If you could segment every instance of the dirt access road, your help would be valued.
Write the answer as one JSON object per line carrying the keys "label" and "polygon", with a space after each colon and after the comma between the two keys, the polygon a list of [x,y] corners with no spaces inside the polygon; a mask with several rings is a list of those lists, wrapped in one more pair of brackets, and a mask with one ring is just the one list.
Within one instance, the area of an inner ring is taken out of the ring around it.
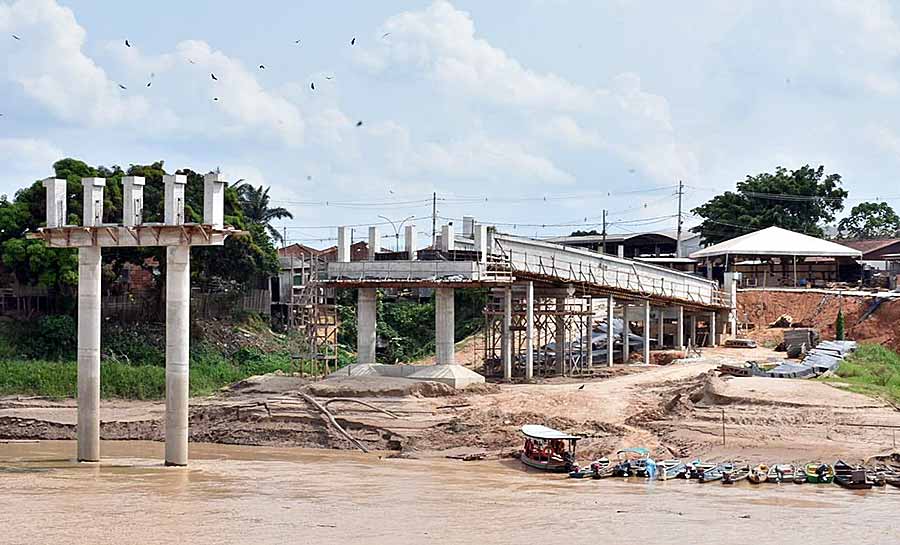
{"label": "dirt access road", "polygon": [[[645,446],[658,456],[738,458],[754,461],[808,461],[812,458],[862,460],[893,447],[893,433],[886,429],[853,427],[853,423],[900,425],[900,413],[887,403],[816,381],[750,378],[718,378],[713,370],[720,363],[779,357],[767,349],[705,349],[702,358],[663,366],[616,366],[609,377],[586,381],[552,380],[531,384],[496,384],[458,392],[439,384],[380,378],[344,378],[313,382],[297,377],[274,376],[256,377],[211,397],[191,400],[191,441],[211,443],[349,449],[353,446],[328,426],[322,416],[296,393],[302,391],[324,401],[342,397],[361,399],[393,413],[396,417],[338,400],[329,405],[348,432],[371,448],[399,451],[398,456],[423,456],[481,452],[503,456],[520,449],[519,426],[528,423],[540,423],[585,436],[578,446],[582,458],[611,453],[624,446]],[[75,437],[75,400],[15,399],[0,399],[0,439],[71,439]],[[163,402],[103,402],[101,434],[104,439],[163,440]],[[721,444],[723,417],[725,425],[725,445]]]}

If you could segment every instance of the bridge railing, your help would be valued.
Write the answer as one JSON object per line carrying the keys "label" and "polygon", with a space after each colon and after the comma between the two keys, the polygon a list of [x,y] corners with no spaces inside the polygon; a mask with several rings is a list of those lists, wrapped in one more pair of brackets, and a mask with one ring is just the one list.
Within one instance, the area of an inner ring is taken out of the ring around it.
{"label": "bridge railing", "polygon": [[676,300],[708,306],[726,306],[726,298],[716,282],[659,266],[597,253],[577,248],[566,247],[556,244],[509,236],[497,236],[495,251],[513,272],[525,272],[565,281],[585,283],[649,297],[657,297]]}

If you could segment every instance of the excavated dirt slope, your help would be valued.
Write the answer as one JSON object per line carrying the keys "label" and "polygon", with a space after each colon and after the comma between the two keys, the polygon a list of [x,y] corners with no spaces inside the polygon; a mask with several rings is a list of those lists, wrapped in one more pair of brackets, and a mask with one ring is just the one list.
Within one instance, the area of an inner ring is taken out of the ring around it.
{"label": "excavated dirt slope", "polygon": [[[853,340],[878,343],[900,350],[900,298],[880,301],[874,296],[853,296],[816,292],[799,292],[752,290],[738,293],[738,317],[740,321],[754,324],[749,336],[759,341],[772,340],[781,341],[781,330],[774,332],[767,327],[782,315],[789,315],[794,319],[795,324],[818,329],[824,339],[834,338],[834,326],[839,308],[844,309],[847,337]],[[879,306],[869,315],[861,320],[875,305]]]}

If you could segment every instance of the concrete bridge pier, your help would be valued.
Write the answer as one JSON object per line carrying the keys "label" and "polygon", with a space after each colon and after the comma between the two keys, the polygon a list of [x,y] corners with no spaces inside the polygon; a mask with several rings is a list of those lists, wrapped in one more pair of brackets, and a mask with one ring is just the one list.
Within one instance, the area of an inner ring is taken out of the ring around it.
{"label": "concrete bridge pier", "polygon": [[630,342],[629,344],[630,331],[629,314],[628,316],[629,305],[626,303],[623,307],[622,315],[623,327],[621,335],[622,345],[622,363],[628,363],[630,356]]}
{"label": "concrete bridge pier", "polygon": [[613,295],[608,295],[607,300],[607,355],[607,367],[613,367],[614,345],[614,340],[615,338],[613,325],[614,321],[614,313],[615,301]]}
{"label": "concrete bridge pier", "polygon": [[454,340],[455,328],[454,288],[436,288],[435,293],[435,331],[436,365],[453,365],[455,361],[455,344]]}
{"label": "concrete bridge pier", "polygon": [[663,349],[665,344],[664,333],[665,315],[665,308],[659,307],[657,311],[658,315],[658,332],[657,349]]}
{"label": "concrete bridge pier", "polygon": [[709,314],[709,333],[708,346],[712,347],[716,347],[718,343],[717,342],[718,329],[717,326],[717,313],[714,311]]}
{"label": "concrete bridge pier", "polygon": [[695,314],[691,314],[689,318],[689,342],[690,346],[696,347],[698,345],[697,336],[697,317]]}
{"label": "concrete bridge pier", "polygon": [[650,364],[650,344],[651,306],[649,300],[645,300],[643,307],[643,330],[644,334],[643,349],[643,360],[644,364]]}
{"label": "concrete bridge pier", "polygon": [[485,382],[483,376],[461,365],[455,364],[455,331],[454,288],[439,287],[435,289],[435,365],[423,367],[408,376],[412,379],[436,381],[451,385],[455,388],[464,388],[472,384],[480,384]]}
{"label": "concrete bridge pier", "polygon": [[684,307],[681,305],[676,306],[676,307],[676,314],[677,320],[675,344],[675,348],[679,350],[685,350],[684,333]]}
{"label": "concrete bridge pier", "polygon": [[189,384],[189,330],[190,298],[190,247],[185,245],[167,247],[166,278],[166,405],[165,464],[169,466],[185,466],[188,462]]}
{"label": "concrete bridge pier", "polygon": [[357,364],[376,364],[376,326],[377,322],[376,311],[376,290],[373,288],[359,288],[357,302]]}
{"label": "concrete bridge pier", "polygon": [[78,290],[78,316],[77,385],[78,395],[77,418],[77,460],[81,462],[96,462],[100,460],[100,422],[99,415],[100,393],[101,291],[101,248],[96,246],[78,248],[79,269]]}

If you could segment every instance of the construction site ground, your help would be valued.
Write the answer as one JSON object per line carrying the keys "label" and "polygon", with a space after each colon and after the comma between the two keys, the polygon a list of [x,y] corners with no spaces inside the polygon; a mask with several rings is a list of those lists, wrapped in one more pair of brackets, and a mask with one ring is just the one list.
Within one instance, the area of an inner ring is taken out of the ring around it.
{"label": "construction site ground", "polygon": [[[539,423],[585,436],[579,445],[580,460],[611,453],[625,446],[645,446],[661,457],[741,458],[750,461],[804,461],[812,459],[863,459],[894,447],[892,430],[857,426],[861,423],[900,426],[900,412],[886,402],[842,390],[840,386],[811,380],[717,377],[714,370],[719,364],[782,357],[768,348],[744,349],[703,349],[702,357],[665,366],[617,365],[603,378],[546,380],[530,384],[487,384],[459,392],[441,384],[380,377],[348,377],[315,381],[293,376],[267,375],[246,380],[210,397],[191,400],[190,434],[192,442],[341,449],[353,449],[353,445],[332,428],[322,414],[298,394],[303,391],[328,406],[345,429],[370,449],[385,451],[397,457],[462,456],[504,457],[516,453],[522,440],[518,429],[525,423]],[[76,400],[0,398],[0,439],[75,439]],[[106,440],[164,440],[164,402],[106,401],[101,404],[101,437]],[[386,414],[344,399],[359,399],[393,414]]]}

